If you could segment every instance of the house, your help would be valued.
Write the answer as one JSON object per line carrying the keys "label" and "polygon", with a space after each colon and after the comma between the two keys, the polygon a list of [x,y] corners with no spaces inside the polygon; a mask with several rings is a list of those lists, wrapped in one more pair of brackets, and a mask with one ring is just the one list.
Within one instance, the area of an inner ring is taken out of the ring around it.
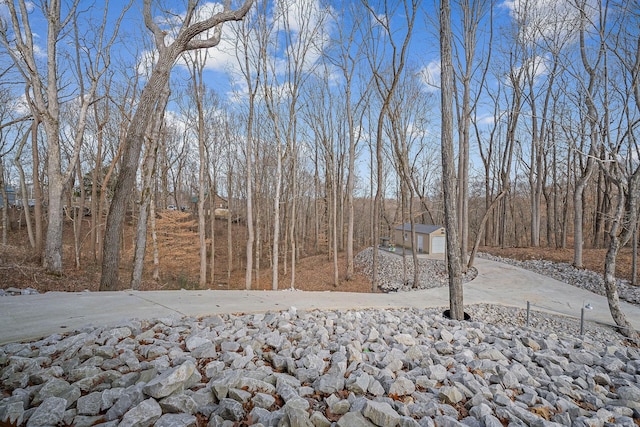
{"label": "house", "polygon": [[[414,224],[416,236],[416,248],[418,253],[431,254],[444,254],[446,246],[446,235],[444,226],[434,225]],[[398,246],[413,249],[411,234],[411,223],[405,223],[396,227],[394,231],[393,242]]]}
{"label": "house", "polygon": [[213,208],[216,209],[229,209],[229,204],[226,199],[215,194],[213,197]]}
{"label": "house", "polygon": [[[6,186],[5,190],[7,197],[8,205],[11,206],[15,206],[16,204],[16,193],[14,189]],[[0,195],[0,210],[4,204],[4,200],[1,192]]]}

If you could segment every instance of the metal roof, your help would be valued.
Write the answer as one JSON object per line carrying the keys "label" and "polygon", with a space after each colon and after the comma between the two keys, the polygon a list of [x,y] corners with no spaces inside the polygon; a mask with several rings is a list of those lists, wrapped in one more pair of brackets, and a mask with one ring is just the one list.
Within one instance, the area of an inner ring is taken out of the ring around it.
{"label": "metal roof", "polygon": [[[414,228],[417,233],[426,234],[430,234],[442,228],[444,226],[436,225],[418,224],[414,224]],[[398,226],[394,229],[396,230],[411,231],[411,223],[405,223]]]}

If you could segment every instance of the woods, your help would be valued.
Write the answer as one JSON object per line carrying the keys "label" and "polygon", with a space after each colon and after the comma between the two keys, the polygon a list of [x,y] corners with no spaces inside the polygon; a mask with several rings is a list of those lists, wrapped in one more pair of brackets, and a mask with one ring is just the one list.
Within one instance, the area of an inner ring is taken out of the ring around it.
{"label": "woods", "polygon": [[[245,274],[245,289],[256,289],[263,272],[269,271],[271,288],[277,290],[283,276],[295,290],[297,264],[308,256],[322,254],[332,263],[335,289],[354,275],[354,257],[358,250],[373,245],[375,261],[379,243],[401,223],[446,225],[451,288],[461,298],[452,315],[462,318],[462,297],[458,277],[472,265],[479,246],[573,248],[573,264],[581,269],[583,248],[607,248],[604,279],[613,317],[620,326],[628,327],[617,303],[615,277],[616,257],[621,248],[637,246],[640,185],[640,149],[637,138],[640,119],[640,34],[637,2],[622,0],[570,0],[553,3],[530,1],[447,0],[433,4],[415,0],[337,1],[249,0],[218,4],[189,0],[169,8],[155,0],[107,2],[86,7],[77,0],[36,3],[16,0],[0,4],[0,157],[3,245],[9,233],[27,229],[24,243],[51,273],[61,275],[66,268],[99,268],[102,290],[138,288],[143,280],[162,280],[164,259],[172,255],[157,250],[155,218],[171,206],[191,213],[199,236],[191,250],[199,254],[198,285],[202,290],[239,270]],[[227,227],[226,263],[217,262],[216,224]],[[136,226],[135,241],[124,240],[124,223]],[[72,224],[73,245],[63,244],[64,224]],[[122,259],[125,246],[135,246],[134,259]],[[226,216],[215,216],[216,209],[226,209]],[[345,252],[345,266],[337,260]]]}

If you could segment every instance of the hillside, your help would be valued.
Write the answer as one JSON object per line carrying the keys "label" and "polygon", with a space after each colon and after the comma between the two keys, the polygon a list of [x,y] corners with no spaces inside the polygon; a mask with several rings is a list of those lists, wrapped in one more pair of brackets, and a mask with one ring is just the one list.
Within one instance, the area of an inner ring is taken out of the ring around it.
{"label": "hillside", "polygon": [[[28,241],[25,228],[9,232],[9,245],[0,247],[0,268],[2,272],[0,288],[5,289],[10,287],[23,288],[32,287],[40,292],[53,291],[97,291],[99,287],[99,266],[84,256],[79,269],[74,267],[73,238],[70,222],[65,231],[65,273],[60,276],[49,275],[42,269],[38,260],[25,245]],[[156,281],[151,278],[152,267],[151,244],[149,240],[142,290],[198,289],[199,262],[197,224],[190,214],[177,211],[162,211],[157,218],[160,281]],[[339,260],[341,284],[336,288],[333,284],[333,262],[326,254],[309,256],[299,260],[296,270],[296,289],[360,292],[370,292],[371,285],[367,277],[359,273],[349,283],[343,280],[345,273],[345,253],[340,253]],[[215,280],[207,287],[218,289],[244,289],[245,277],[244,271],[245,227],[240,224],[232,224],[232,271],[228,275],[228,256],[227,221],[217,221],[215,237],[216,249],[216,269]],[[503,257],[521,260],[542,259],[559,262],[572,263],[573,253],[572,249],[526,248],[501,248],[483,247],[482,251]],[[133,254],[133,226],[129,223],[125,227],[120,289],[127,289]],[[602,272],[605,249],[588,249],[584,251],[585,268],[597,272]],[[618,277],[631,280],[631,251],[626,247],[619,256],[617,267]],[[258,276],[254,278],[253,289],[271,289],[271,270],[267,261],[263,261]],[[282,262],[278,289],[286,289],[291,287],[290,264],[286,275]],[[88,220],[87,224],[83,232],[88,234]]]}

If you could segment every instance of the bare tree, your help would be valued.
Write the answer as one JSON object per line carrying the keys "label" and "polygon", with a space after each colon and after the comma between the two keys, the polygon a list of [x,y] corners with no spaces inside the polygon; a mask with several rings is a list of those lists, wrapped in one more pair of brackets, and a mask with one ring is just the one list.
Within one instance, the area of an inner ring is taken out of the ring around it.
{"label": "bare tree", "polygon": [[[16,117],[15,113],[11,107],[11,95],[9,87],[0,87],[0,192],[2,199],[2,245],[8,244],[9,218],[9,200],[7,194],[7,189],[5,171],[5,158],[17,147],[17,153],[14,158],[14,163],[18,168],[20,175],[20,181],[23,198],[26,195],[24,181],[24,173],[20,161],[21,153],[29,136],[28,128],[25,129],[24,122],[28,121],[31,117],[30,115]],[[28,212],[26,213],[27,227],[32,248],[35,244]],[[12,67],[10,67],[0,72],[0,79],[4,78]],[[27,212],[29,206],[23,203],[23,207]],[[10,131],[15,137],[10,139]]]}
{"label": "bare tree", "polygon": [[[418,261],[418,254],[422,248],[419,244],[415,229],[415,220],[418,215],[415,211],[415,196],[419,193],[415,188],[418,181],[416,163],[420,157],[428,154],[428,150],[424,148],[424,138],[428,131],[431,98],[422,91],[418,73],[408,68],[408,72],[403,75],[395,95],[392,99],[389,108],[387,126],[387,132],[391,145],[391,153],[399,179],[400,193],[402,201],[400,205],[402,211],[400,223],[410,223],[413,270],[413,288],[418,286],[420,271]],[[403,251],[403,263],[406,264],[406,251]]]}
{"label": "bare tree", "polygon": [[[492,30],[490,33],[487,52],[478,53],[478,33],[482,21],[489,11],[491,20],[493,4],[491,0],[458,0],[454,3],[459,6],[461,19],[460,39],[462,52],[455,54],[456,63],[454,70],[454,88],[458,128],[458,148],[457,195],[458,230],[460,240],[461,260],[463,272],[467,270],[467,261],[469,225],[469,183],[470,143],[471,121],[478,104],[491,58]],[[473,93],[472,79],[477,76],[476,86],[477,92]]]}
{"label": "bare tree", "polygon": [[440,41],[441,63],[441,102],[442,120],[441,124],[442,164],[443,169],[442,182],[444,199],[445,223],[447,246],[446,253],[449,279],[450,317],[456,320],[464,320],[462,278],[462,272],[457,230],[455,175],[453,148],[453,77],[451,13],[449,0],[441,0],[440,7]]}
{"label": "bare tree", "polygon": [[[207,52],[197,50],[184,56],[189,69],[192,87],[192,98],[195,104],[197,118],[194,124],[196,132],[198,145],[198,201],[197,206],[198,232],[200,259],[199,286],[204,289],[207,281],[207,257],[206,234],[205,198],[207,185],[205,179],[208,175],[208,160],[206,155],[207,147],[205,123],[205,114],[204,99],[206,90],[203,75],[207,59]],[[215,199],[215,193],[210,190],[210,198]],[[212,247],[212,256],[215,260],[215,247]],[[216,235],[212,234],[211,238],[214,239]],[[213,279],[213,268],[211,274]],[[212,222],[216,221],[212,217]]]}
{"label": "bare tree", "polygon": [[595,159],[599,149],[599,117],[596,105],[596,93],[598,88],[599,74],[599,67],[603,59],[605,41],[603,35],[605,15],[600,7],[600,17],[599,34],[600,40],[595,58],[590,62],[586,45],[587,33],[587,25],[592,21],[586,0],[580,0],[575,4],[580,14],[579,29],[580,56],[584,69],[587,74],[587,81],[583,83],[582,93],[587,107],[586,117],[589,128],[587,136],[588,146],[587,150],[582,149],[579,154],[585,157],[584,166],[579,170],[580,174],[577,178],[574,191],[573,203],[574,213],[574,254],[573,265],[578,268],[583,268],[584,226],[584,196],[585,188],[596,166]]}
{"label": "bare tree", "polygon": [[[378,242],[380,238],[380,219],[384,211],[382,206],[383,188],[383,143],[384,136],[383,127],[390,103],[401,77],[406,64],[409,44],[413,33],[413,29],[420,1],[416,0],[406,0],[397,5],[384,0],[380,5],[373,5],[367,2],[365,5],[374,24],[379,34],[368,34],[364,36],[374,42],[367,46],[367,58],[373,77],[375,87],[381,102],[376,124],[375,162],[376,166],[376,191],[373,203],[373,270],[372,287],[373,291],[377,291],[378,283],[377,271],[378,261]],[[400,40],[397,40],[396,29],[391,27],[391,16],[399,12],[403,16],[406,26],[401,33]],[[375,43],[378,37],[382,37],[382,43],[387,43],[390,50],[388,56],[377,50],[386,49]]]}
{"label": "bare tree", "polygon": [[[196,21],[196,12],[199,1],[189,0],[180,28],[172,29],[172,36],[153,19],[152,0],[144,0],[143,14],[145,25],[154,37],[158,58],[141,93],[139,104],[129,124],[124,142],[123,160],[115,185],[114,194],[106,225],[102,265],[101,290],[115,290],[118,286],[120,255],[120,236],[126,210],[126,204],[134,185],[146,129],[155,109],[160,107],[159,102],[162,90],[165,86],[175,62],[180,55],[186,51],[216,46],[220,42],[221,26],[224,22],[241,20],[249,10],[253,2],[252,0],[245,0],[239,8],[233,11],[227,3],[223,10],[201,21]],[[199,36],[214,28],[214,34],[205,39]]]}
{"label": "bare tree", "polygon": [[[355,87],[356,73],[363,58],[363,45],[357,41],[357,34],[361,31],[362,17],[360,3],[344,3],[342,9],[334,12],[340,16],[351,20],[351,25],[338,25],[338,39],[333,42],[334,49],[326,50],[325,57],[328,62],[339,69],[342,75],[341,89],[344,93],[344,117],[348,140],[348,158],[346,192],[347,226],[346,245],[346,273],[345,280],[351,280],[354,273],[354,225],[355,221],[354,202],[354,189],[356,178],[355,164],[357,144],[361,136],[356,124],[363,121],[357,118],[364,113],[363,104],[367,100],[369,91],[365,88],[358,93],[354,91]],[[340,17],[336,16],[333,18],[337,21]]]}
{"label": "bare tree", "polygon": [[152,119],[149,123],[146,135],[146,149],[142,169],[142,186],[140,194],[138,218],[136,229],[134,253],[133,266],[130,285],[131,289],[138,290],[141,284],[146,252],[147,241],[148,219],[153,210],[151,207],[153,198],[156,166],[161,128],[163,123],[165,110],[171,93],[168,81],[167,84],[162,92],[158,107],[155,111]]}
{"label": "bare tree", "polygon": [[36,243],[34,231],[34,227],[32,223],[28,200],[29,196],[27,188],[25,174],[21,159],[23,150],[29,137],[31,134],[31,130],[27,129],[17,148],[13,162],[17,169],[19,174],[22,212],[24,213],[28,236],[31,248],[36,249]]}
{"label": "bare tree", "polygon": [[[69,55],[73,58],[71,68],[77,68],[75,85],[77,89],[78,117],[73,138],[71,161],[65,166],[62,161],[60,131],[60,123],[61,89],[68,83],[63,81],[59,71],[61,56],[59,50],[69,25],[78,25],[78,0],[70,4],[65,12],[67,16],[62,16],[63,6],[61,0],[54,0],[42,5],[41,13],[45,19],[47,28],[46,45],[46,63],[44,67],[35,57],[39,47],[35,45],[30,18],[29,7],[24,0],[18,0],[17,5],[12,1],[6,2],[12,32],[9,33],[7,24],[3,23],[0,29],[0,37],[25,82],[32,90],[27,93],[32,114],[44,125],[47,145],[48,212],[48,223],[43,261],[44,268],[60,275],[62,268],[63,195],[71,177],[81,149],[88,109],[94,98],[98,83],[110,64],[110,51],[115,39],[121,20],[131,3],[125,6],[115,24],[107,22],[108,2],[105,3],[101,20],[97,24],[94,32],[96,38]],[[76,37],[73,43],[77,46],[84,41]],[[110,28],[113,32],[110,37],[107,32]],[[85,77],[89,80],[88,87],[85,83]]]}
{"label": "bare tree", "polygon": [[326,214],[328,249],[329,258],[333,264],[333,284],[335,288],[339,285],[338,247],[338,194],[342,191],[338,174],[339,163],[338,159],[339,155],[336,151],[337,140],[340,138],[338,134],[341,121],[339,117],[343,115],[344,107],[338,104],[336,97],[329,84],[330,70],[326,63],[321,68],[322,72],[314,89],[307,91],[303,119],[311,130],[314,140],[314,148],[317,156],[314,163],[316,174],[324,168],[324,187]]}
{"label": "bare tree", "polygon": [[[267,6],[266,2],[259,2],[255,14],[234,27],[236,42],[235,54],[246,90],[247,111],[245,121],[246,143],[243,148],[245,160],[245,174],[244,178],[246,203],[246,216],[247,232],[246,255],[245,288],[249,291],[252,287],[254,267],[254,247],[256,240],[256,226],[254,219],[254,154],[256,145],[254,132],[256,112],[257,94],[260,87],[261,76],[260,55],[264,53],[263,45],[265,42],[266,32],[262,30],[262,19],[267,15],[263,9]],[[256,250],[256,266],[259,267],[259,257]]]}
{"label": "bare tree", "polygon": [[[636,129],[639,123],[640,105],[640,37],[634,25],[638,17],[637,9],[625,7],[623,3],[621,10],[620,32],[614,39],[615,44],[602,53],[603,71],[600,76],[606,85],[603,93],[604,140],[607,151],[606,156],[599,164],[608,180],[612,182],[616,192],[614,213],[611,219],[611,225],[608,233],[609,243],[605,258],[604,273],[604,285],[611,314],[616,324],[620,327],[623,334],[636,340],[640,337],[620,307],[616,274],[616,259],[620,248],[633,239],[638,227],[640,212],[640,145],[636,135]],[[608,54],[611,50],[617,59],[616,66],[610,68]],[[623,106],[613,115],[615,106]],[[615,129],[611,129],[612,123],[616,124]],[[600,13],[607,13],[601,8]],[[618,96],[616,101],[611,98]]]}

